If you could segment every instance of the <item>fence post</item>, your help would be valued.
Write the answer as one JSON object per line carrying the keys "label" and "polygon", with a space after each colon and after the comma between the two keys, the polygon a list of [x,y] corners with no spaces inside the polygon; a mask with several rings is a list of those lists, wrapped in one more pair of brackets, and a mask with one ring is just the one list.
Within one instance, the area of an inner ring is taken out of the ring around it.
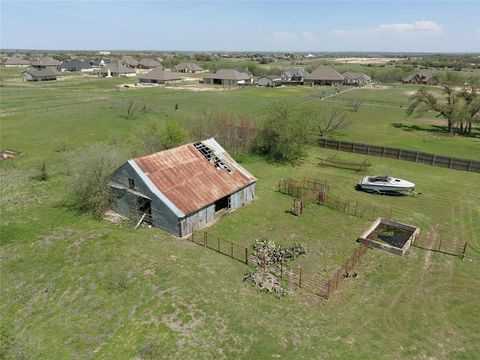
{"label": "fence post", "polygon": [[462,253],[461,257],[462,259],[463,260],[465,256],[466,250],[468,243],[469,242],[465,242]]}
{"label": "fence post", "polygon": [[208,236],[206,231],[205,233],[204,231],[204,247],[208,247],[207,244],[207,236]]}
{"label": "fence post", "polygon": [[434,154],[432,158],[432,160],[431,165],[435,165],[436,155]]}
{"label": "fence post", "polygon": [[302,269],[303,268],[299,267],[299,278],[298,287],[301,288],[302,282]]}
{"label": "fence post", "polygon": [[248,248],[245,248],[245,264],[248,265]]}
{"label": "fence post", "polygon": [[283,278],[283,262],[281,262],[280,265],[280,278]]}
{"label": "fence post", "polygon": [[439,250],[440,252],[442,243],[443,239],[443,235],[442,237],[441,235],[440,240],[438,248],[438,252]]}
{"label": "fence post", "polygon": [[231,256],[233,259],[233,243],[230,242],[231,248]]}
{"label": "fence post", "polygon": [[391,206],[389,213],[389,220],[393,219],[392,218],[392,215],[393,209]]}
{"label": "fence post", "polygon": [[192,225],[191,237],[192,241],[193,243],[194,241],[194,226]]}
{"label": "fence post", "polygon": [[221,238],[217,237],[217,248],[218,252],[222,252],[220,250],[220,239]]}

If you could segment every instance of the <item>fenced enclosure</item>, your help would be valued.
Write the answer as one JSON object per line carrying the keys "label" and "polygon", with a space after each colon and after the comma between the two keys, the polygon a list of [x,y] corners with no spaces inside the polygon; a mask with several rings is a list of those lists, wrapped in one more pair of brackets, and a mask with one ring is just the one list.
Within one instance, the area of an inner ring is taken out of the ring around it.
{"label": "fenced enclosure", "polygon": [[366,144],[326,139],[324,138],[319,140],[319,145],[324,148],[366,155],[384,157],[413,162],[457,170],[472,172],[480,172],[480,161],[476,160],[463,159],[439,155],[428,153],[396,148]]}
{"label": "fenced enclosure", "polygon": [[305,178],[299,181],[292,179],[283,179],[279,181],[278,190],[280,193],[289,195],[299,199],[302,204],[302,211],[307,204],[312,203],[328,207],[335,210],[343,212],[348,215],[365,218],[372,220],[380,216],[386,218],[391,219],[393,215],[393,208],[381,208],[371,205],[362,204],[357,201],[346,200],[337,195],[331,195],[329,185],[315,180],[309,180]]}

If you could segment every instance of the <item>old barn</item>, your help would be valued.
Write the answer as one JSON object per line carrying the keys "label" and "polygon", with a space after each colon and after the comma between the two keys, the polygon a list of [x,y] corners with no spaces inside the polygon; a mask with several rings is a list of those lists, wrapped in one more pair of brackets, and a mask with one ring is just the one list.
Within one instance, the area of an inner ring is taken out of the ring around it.
{"label": "old barn", "polygon": [[110,180],[110,186],[115,195],[115,207],[117,212],[128,217],[146,214],[145,219],[153,226],[163,229],[181,237],[188,235],[194,230],[200,229],[213,220],[219,211],[231,211],[241,207],[253,200],[255,196],[256,178],[233,160],[229,154],[212,138],[207,140],[188,144],[128,161],[113,173]]}

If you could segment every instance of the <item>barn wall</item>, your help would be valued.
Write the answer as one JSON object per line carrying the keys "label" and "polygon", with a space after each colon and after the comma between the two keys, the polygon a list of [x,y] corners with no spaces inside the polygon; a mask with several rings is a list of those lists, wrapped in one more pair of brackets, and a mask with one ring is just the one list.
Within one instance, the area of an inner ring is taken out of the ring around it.
{"label": "barn wall", "polygon": [[255,196],[255,183],[252,184],[235,193],[231,195],[230,200],[230,209],[236,209],[241,207],[253,200]]}
{"label": "barn wall", "polygon": [[132,210],[133,212],[137,205],[137,196],[128,191],[128,178],[133,179],[135,183],[135,189],[133,189],[151,199],[152,221],[152,226],[163,229],[177,235],[179,234],[179,220],[176,214],[160,199],[148,188],[142,179],[132,167],[127,163],[126,163],[115,171],[109,180],[112,182],[123,187],[125,189],[114,189],[115,199],[115,208],[118,213],[127,217],[132,216]]}
{"label": "barn wall", "polygon": [[215,217],[215,206],[216,205],[212,204],[194,213],[189,215],[181,221],[181,235],[184,236],[191,233],[192,229],[198,230],[205,226],[208,222],[212,221]]}

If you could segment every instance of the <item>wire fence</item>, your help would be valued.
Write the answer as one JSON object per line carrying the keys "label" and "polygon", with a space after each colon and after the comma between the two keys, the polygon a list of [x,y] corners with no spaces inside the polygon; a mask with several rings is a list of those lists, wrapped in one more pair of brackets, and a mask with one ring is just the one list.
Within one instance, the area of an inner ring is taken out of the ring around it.
{"label": "wire fence", "polygon": [[371,205],[364,204],[357,201],[347,200],[337,195],[330,195],[330,186],[323,182],[323,183],[316,180],[310,180],[303,178],[302,180],[288,179],[279,180],[278,192],[289,195],[299,199],[303,203],[298,206],[303,210],[308,203],[313,203],[327,207],[344,213],[348,215],[365,218],[371,220],[380,217],[391,219],[393,215],[393,208],[382,208]]}
{"label": "wire fence", "polygon": [[218,237],[209,236],[208,231],[198,231],[196,232],[192,227],[192,231],[190,236],[190,240],[194,243],[232,258],[248,265],[248,259],[249,253],[248,248],[234,243],[225,239]]}

